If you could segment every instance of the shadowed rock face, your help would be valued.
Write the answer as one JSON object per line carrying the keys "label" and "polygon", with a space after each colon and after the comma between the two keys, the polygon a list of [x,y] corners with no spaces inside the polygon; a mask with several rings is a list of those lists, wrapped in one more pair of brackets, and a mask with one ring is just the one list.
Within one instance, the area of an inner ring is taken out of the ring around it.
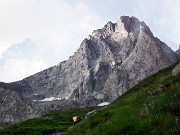
{"label": "shadowed rock face", "polygon": [[[111,102],[142,80],[146,77],[172,64],[178,60],[176,53],[171,50],[165,43],[160,41],[158,38],[154,37],[148,26],[144,22],[140,22],[137,18],[133,17],[123,16],[115,23],[109,22],[101,29],[96,30],[87,38],[83,40],[78,50],[66,61],[64,61],[55,66],[19,81],[8,84],[0,85],[5,90],[8,85],[13,85],[9,90],[16,93],[11,96],[19,94],[23,104],[27,104],[23,100],[31,104],[31,111],[27,111],[32,115],[25,116],[23,120],[30,117],[34,117],[39,115],[44,112],[55,109],[60,109],[63,107],[79,107],[96,105],[104,101]],[[41,102],[39,101],[50,97],[54,97],[58,99],[58,101],[46,102]],[[3,112],[1,108],[0,114],[5,113]],[[15,117],[12,113],[11,117]],[[9,122],[13,122],[9,118]],[[0,107],[3,108],[4,104]],[[1,121],[5,121],[3,118]],[[24,111],[26,114],[27,110]],[[22,120],[20,117],[19,120]]]}

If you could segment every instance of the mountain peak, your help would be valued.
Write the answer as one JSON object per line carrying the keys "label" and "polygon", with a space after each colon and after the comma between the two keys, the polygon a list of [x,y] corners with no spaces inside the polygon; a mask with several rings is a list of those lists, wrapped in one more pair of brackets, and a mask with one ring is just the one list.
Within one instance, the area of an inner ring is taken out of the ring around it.
{"label": "mountain peak", "polygon": [[91,37],[96,38],[101,38],[99,39],[104,38],[106,38],[112,35],[115,31],[115,24],[110,21],[105,25],[103,25],[105,26],[101,29],[94,30],[92,33],[92,35],[90,35]]}
{"label": "mountain peak", "polygon": [[133,16],[132,17],[126,16],[121,16],[116,23],[112,23],[110,20],[105,26],[104,24],[104,27],[100,29],[94,30],[90,36],[91,38],[100,39],[104,39],[110,37],[122,37],[120,38],[128,37],[129,34],[133,35],[136,39],[140,33],[145,33],[151,35],[153,35],[151,31],[147,25],[142,20],[142,22],[137,18]]}
{"label": "mountain peak", "polygon": [[126,16],[121,16],[119,20],[117,21],[120,21],[124,23],[125,24],[131,23],[136,21],[139,22],[140,22],[139,19],[133,16],[132,17]]}

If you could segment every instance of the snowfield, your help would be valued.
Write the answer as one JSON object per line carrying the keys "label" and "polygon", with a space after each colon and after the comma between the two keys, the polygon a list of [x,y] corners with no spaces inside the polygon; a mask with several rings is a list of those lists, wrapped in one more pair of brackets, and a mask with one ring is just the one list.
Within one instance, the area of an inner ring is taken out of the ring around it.
{"label": "snowfield", "polygon": [[97,105],[98,106],[105,106],[111,104],[108,102],[103,102]]}

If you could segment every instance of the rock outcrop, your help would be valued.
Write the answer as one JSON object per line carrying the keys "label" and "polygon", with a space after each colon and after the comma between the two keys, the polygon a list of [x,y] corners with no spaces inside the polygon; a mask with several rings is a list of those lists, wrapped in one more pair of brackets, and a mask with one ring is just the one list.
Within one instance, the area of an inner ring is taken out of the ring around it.
{"label": "rock outcrop", "polygon": [[180,62],[179,62],[176,67],[172,70],[172,75],[175,76],[179,74],[180,72]]}
{"label": "rock outcrop", "polygon": [[[43,112],[47,112],[48,110],[59,109],[63,107],[74,107],[91,106],[96,105],[102,102],[111,102],[131,88],[146,77],[174,63],[178,60],[176,53],[171,50],[165,43],[156,38],[145,23],[140,21],[134,17],[123,16],[115,23],[109,22],[101,29],[96,30],[87,38],[83,40],[78,50],[66,61],[64,61],[55,66],[28,77],[20,81],[11,83],[12,87],[7,89],[6,86],[0,85],[2,91],[13,91],[12,95],[5,94],[1,97],[6,97],[13,96],[18,105],[20,99],[25,106],[21,105],[25,114],[20,114],[24,116],[23,120],[32,117],[38,116]],[[1,121],[17,122],[17,120],[12,119],[17,116],[11,113],[9,119],[1,118]],[[5,105],[3,103],[0,108],[0,116],[10,110],[4,110]],[[49,99],[54,99],[54,101],[49,101]],[[7,109],[13,110],[13,108],[11,107]],[[15,103],[14,108],[18,107]],[[20,86],[18,88],[12,86]],[[11,102],[12,98],[8,100]],[[28,106],[29,102],[31,105]]]}

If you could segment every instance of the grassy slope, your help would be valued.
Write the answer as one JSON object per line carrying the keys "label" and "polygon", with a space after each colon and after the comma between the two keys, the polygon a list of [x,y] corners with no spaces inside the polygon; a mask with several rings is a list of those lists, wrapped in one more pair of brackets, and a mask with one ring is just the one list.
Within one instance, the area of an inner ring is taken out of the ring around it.
{"label": "grassy slope", "polygon": [[68,129],[65,135],[121,135],[119,134],[126,135],[138,134],[143,135],[147,134],[153,135],[160,134],[171,135],[175,135],[180,133],[180,74],[174,77],[171,76],[171,72],[174,67],[174,65],[157,73],[151,76],[144,80],[129,91],[120,97],[107,108],[103,111],[93,116],[89,117],[72,128]]}
{"label": "grassy slope", "polygon": [[66,130],[67,130],[67,128],[73,125],[72,118],[74,116],[79,116],[83,118],[87,112],[91,111],[95,108],[82,108],[80,109],[68,109],[57,111],[53,111],[39,118],[31,119],[18,124],[14,124],[0,131],[0,135],[39,135],[51,133],[58,131],[60,132]]}

